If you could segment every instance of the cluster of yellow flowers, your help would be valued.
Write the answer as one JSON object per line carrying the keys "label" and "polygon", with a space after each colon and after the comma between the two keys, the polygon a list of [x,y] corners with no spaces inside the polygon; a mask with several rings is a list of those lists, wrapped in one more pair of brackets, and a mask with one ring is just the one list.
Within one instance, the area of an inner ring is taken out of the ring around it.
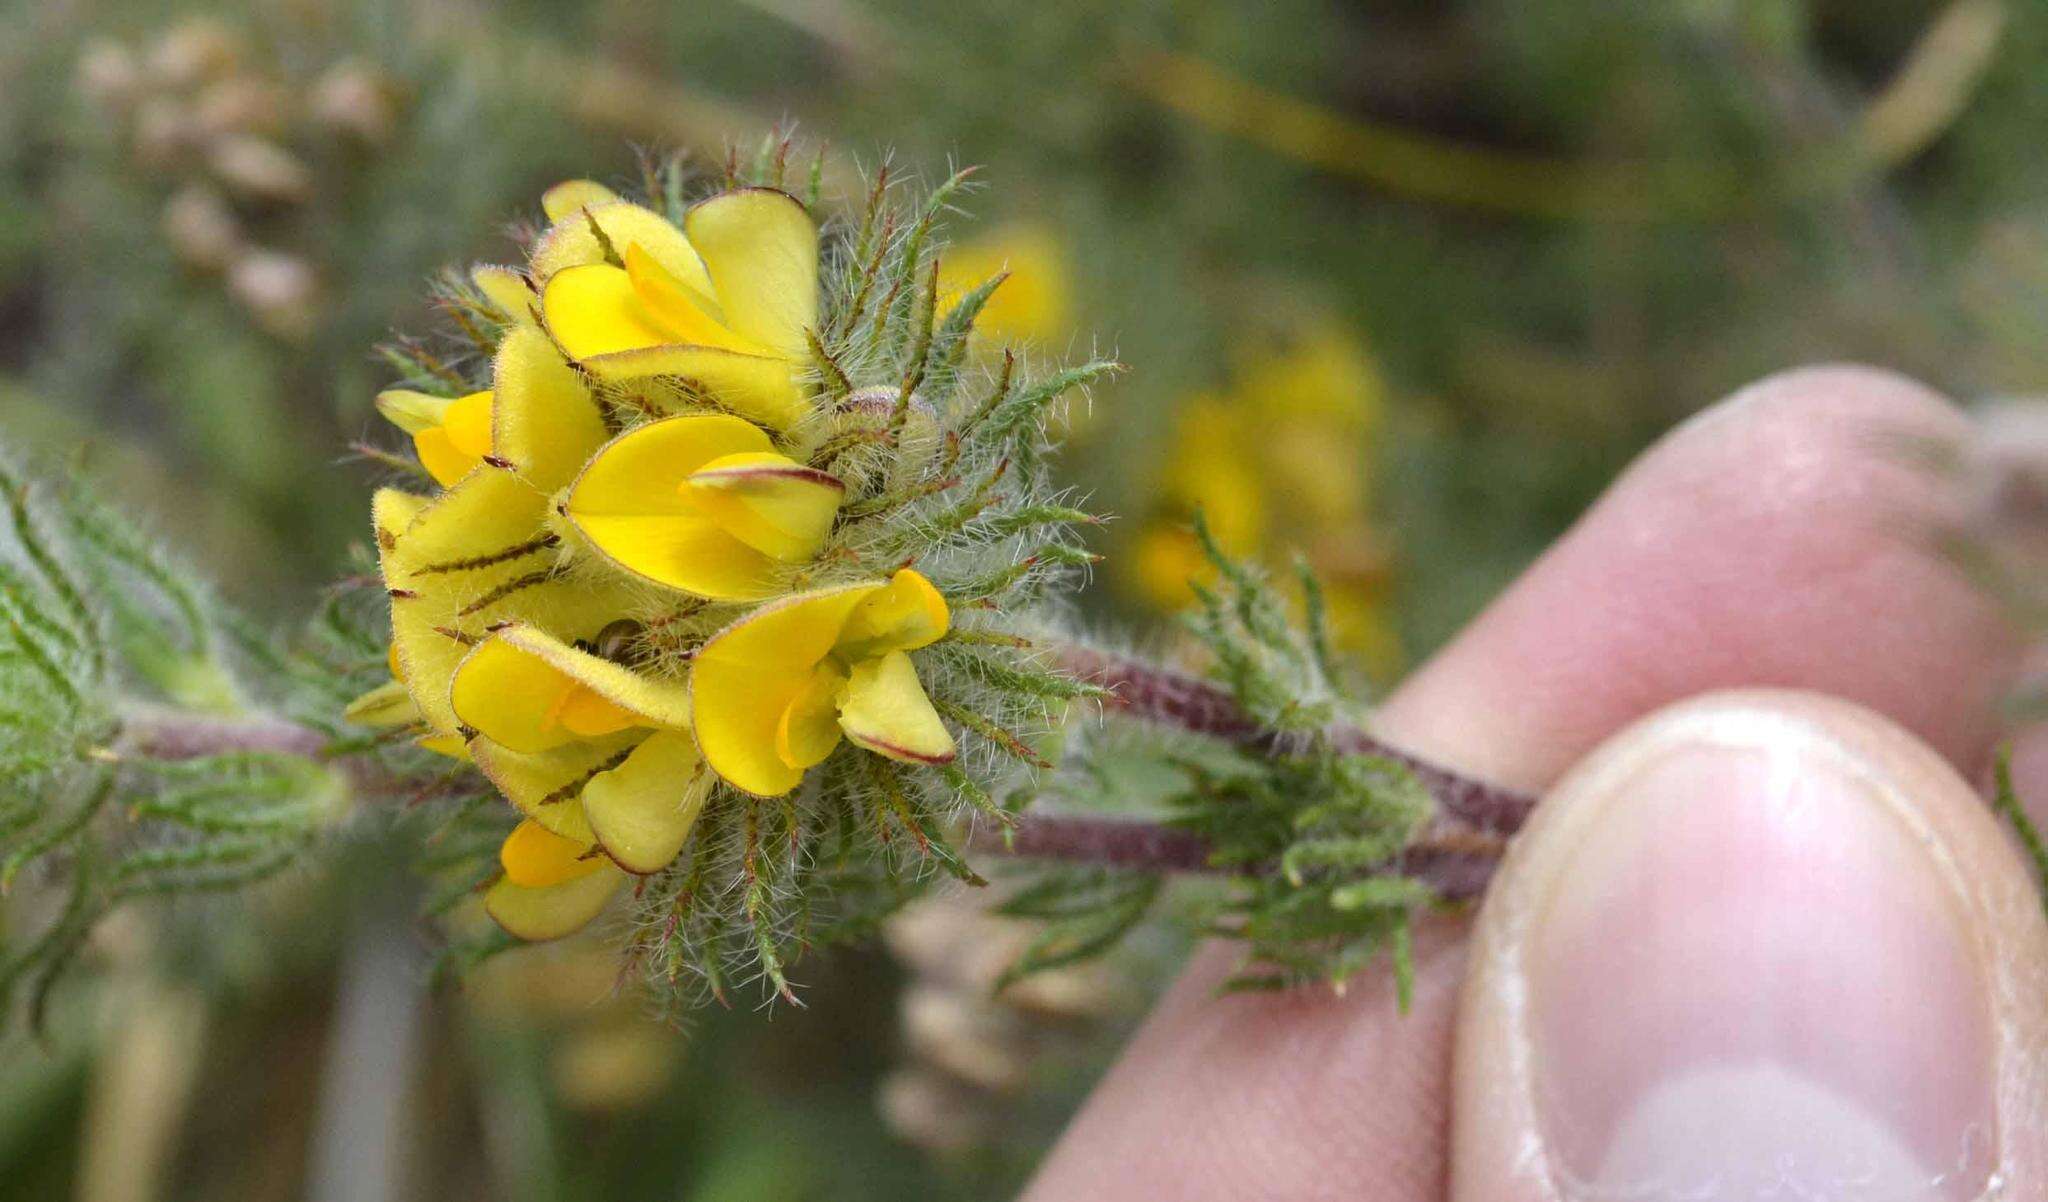
{"label": "cluster of yellow flowers", "polygon": [[[374,528],[392,611],[392,683],[358,700],[350,715],[363,723],[425,726],[428,747],[470,759],[525,816],[501,847],[502,877],[486,892],[485,907],[505,930],[529,940],[559,937],[587,924],[632,875],[659,872],[681,853],[718,781],[758,798],[787,795],[843,742],[905,764],[949,764],[957,752],[911,657],[949,632],[949,604],[925,576],[907,566],[853,582],[819,564],[849,496],[849,480],[815,465],[820,442],[845,435],[846,414],[916,436],[909,394],[836,400],[836,426],[819,419],[814,363],[819,314],[819,234],[806,205],[779,189],[734,186],[689,208],[679,225],[588,180],[554,186],[542,199],[549,222],[522,269],[480,265],[469,274],[476,308],[499,327],[489,389],[453,397],[394,390],[378,397],[379,411],[409,435],[437,494],[383,488],[374,498]],[[709,637],[681,639],[673,628],[718,620]]]}

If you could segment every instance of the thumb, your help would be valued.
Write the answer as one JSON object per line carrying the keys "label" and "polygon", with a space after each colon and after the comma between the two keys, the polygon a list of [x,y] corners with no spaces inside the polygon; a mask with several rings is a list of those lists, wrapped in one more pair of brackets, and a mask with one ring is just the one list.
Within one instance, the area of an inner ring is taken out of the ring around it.
{"label": "thumb", "polygon": [[2034,883],[1983,803],[1941,758],[1889,722],[1855,706],[1808,693],[1742,692],[1712,695],[1659,711],[1603,745],[1550,792],[1496,878],[1475,932],[1457,1032],[1451,1156],[1453,1197],[1491,1202],[1608,1198],[1729,1200],[1767,1198],[1975,1199],[2002,1188],[2015,1198],[2048,1194],[2048,932]]}

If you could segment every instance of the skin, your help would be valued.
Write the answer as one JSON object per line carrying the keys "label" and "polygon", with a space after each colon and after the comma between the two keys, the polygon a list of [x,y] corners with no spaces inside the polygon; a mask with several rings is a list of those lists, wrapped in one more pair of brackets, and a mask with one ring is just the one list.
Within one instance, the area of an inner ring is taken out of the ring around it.
{"label": "skin", "polygon": [[[1874,941],[1923,925],[1955,971],[1900,975],[1901,1015],[1917,1016],[1915,991],[1963,980],[1940,999],[1960,1016],[1925,1038],[1895,1039],[1900,1057],[1919,1055],[1978,1131],[1998,1131],[1978,1166],[1937,1196],[1971,1197],[1994,1168],[2016,1198],[2048,1191],[2048,1153],[2037,1137],[2047,1099],[2048,939],[2028,872],[1967,782],[1982,783],[1999,730],[1995,706],[2022,661],[2014,631],[1916,537],[1944,514],[1941,488],[1895,452],[1895,436],[1958,437],[1964,420],[1945,399],[1896,374],[1829,366],[1772,376],[1686,423],[1649,450],[1524,576],[1383,706],[1377,733],[1462,770],[1546,795],[1481,907],[1420,923],[1414,1007],[1402,1016],[1385,977],[1356,979],[1344,995],[1215,996],[1236,949],[1213,947],[1198,955],[1050,1154],[1027,1198],[1510,1200],[1590,1197],[1542,1112],[1556,1095],[1628,1075],[1626,1039],[1587,1053],[1600,1066],[1537,1089],[1530,1080],[1526,982],[1564,998],[1584,957],[1587,973],[1684,973],[1689,966],[1613,959],[1670,933],[1652,925],[1635,938],[1559,940],[1543,932],[1602,838],[1618,847],[1644,804],[1614,774],[1713,723],[1735,721],[1802,748],[1800,766],[1840,751],[1872,787],[1823,812],[1840,825],[1765,848],[1782,870],[1807,866],[1847,901],[1852,927],[1791,945],[1745,988],[1766,992],[1798,976],[1801,957],[1859,956],[1855,898],[1947,898],[1882,919]],[[1691,900],[1727,909],[1747,866],[1677,862],[1639,921],[1669,926]],[[1708,813],[1744,788],[1739,752],[1718,749],[1684,761]],[[2027,744],[2021,796],[2048,796],[2048,752]],[[1764,1012],[1781,1000],[1734,991],[1715,1000],[1723,1014]],[[1672,1197],[1646,1174],[1630,1197]],[[1597,869],[1622,881],[1635,850]],[[1575,1011],[1553,1009],[1542,1021],[1569,1031]]]}

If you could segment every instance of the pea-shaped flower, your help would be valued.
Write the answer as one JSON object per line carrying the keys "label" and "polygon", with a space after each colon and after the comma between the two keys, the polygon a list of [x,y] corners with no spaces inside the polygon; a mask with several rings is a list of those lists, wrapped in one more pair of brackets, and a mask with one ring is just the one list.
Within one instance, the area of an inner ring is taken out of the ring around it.
{"label": "pea-shaped flower", "polygon": [[807,562],[822,548],[846,490],[838,478],[775,452],[767,436],[754,424],[730,415],[700,414],[664,419],[634,429],[599,451],[571,488],[561,511],[573,528],[606,558],[631,573],[696,595],[719,600],[757,600],[774,594],[786,574],[781,565]]}
{"label": "pea-shaped flower", "polygon": [[476,733],[470,748],[480,768],[530,817],[565,838],[597,843],[621,868],[643,874],[658,871],[677,856],[704,805],[711,781],[688,729],[690,709],[684,682],[648,675],[560,641],[534,627],[514,623],[492,633],[470,652],[454,675],[450,700],[461,724]]}
{"label": "pea-shaped flower", "polygon": [[776,429],[786,429],[804,417],[808,407],[796,373],[808,356],[806,331],[817,325],[818,256],[816,227],[802,203],[779,190],[748,188],[721,193],[689,209],[681,231],[648,210],[615,201],[586,203],[562,213],[532,258],[536,273],[543,277],[541,307],[548,329],[564,349],[594,376],[613,381],[672,375],[694,380],[729,407]]}
{"label": "pea-shaped flower", "polygon": [[796,787],[806,769],[824,760],[844,738],[874,753],[910,763],[939,764],[953,760],[956,746],[925,692],[907,653],[939,640],[949,627],[946,601],[923,575],[905,568],[888,581],[859,584],[804,594],[763,607],[707,641],[693,660],[691,683],[696,734],[707,764],[730,784],[753,794],[776,797]]}

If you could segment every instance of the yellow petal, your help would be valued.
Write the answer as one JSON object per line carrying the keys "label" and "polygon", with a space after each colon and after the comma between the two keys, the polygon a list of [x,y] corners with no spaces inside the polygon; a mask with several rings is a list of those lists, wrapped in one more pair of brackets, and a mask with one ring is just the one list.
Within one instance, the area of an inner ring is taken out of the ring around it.
{"label": "yellow petal", "polygon": [[[681,231],[656,213],[638,205],[617,201],[574,212],[555,222],[534,246],[529,263],[530,276],[544,286],[556,273],[568,267],[607,263],[603,247],[591,228],[593,221],[603,230],[621,259],[629,247],[638,244],[682,283],[708,298],[715,295],[703,263]],[[723,318],[714,305],[713,317]]]}
{"label": "yellow petal", "polygon": [[479,771],[523,814],[569,839],[589,842],[593,839],[579,795],[592,776],[620,764],[641,734],[634,731],[591,741],[573,742],[547,752],[530,754],[513,751],[480,736],[470,741],[469,748]]}
{"label": "yellow petal", "polygon": [[466,455],[455,448],[449,434],[444,428],[436,426],[421,431],[413,435],[415,450],[422,465],[433,479],[444,486],[452,487],[479,464],[478,458]]}
{"label": "yellow petal", "polygon": [[856,663],[851,670],[839,716],[840,726],[852,743],[899,761],[927,764],[947,763],[955,758],[955,744],[922,687],[908,654],[895,650],[883,656]]}
{"label": "yellow petal", "polygon": [[603,418],[583,379],[561,357],[547,337],[534,327],[524,326],[509,331],[501,342],[494,364],[491,446],[493,453],[540,491],[551,493],[566,484],[608,435]]}
{"label": "yellow petal", "polygon": [[533,538],[539,530],[545,500],[509,473],[489,471],[467,477],[423,509],[393,540],[380,540],[385,583],[392,592],[393,640],[408,683],[425,719],[440,733],[452,733],[457,725],[446,695],[449,681],[467,646],[447,632],[455,627],[458,612],[533,566],[533,556],[469,572],[415,576],[419,567],[489,555]]}
{"label": "yellow petal", "polygon": [[681,682],[656,678],[575,648],[534,627],[516,624],[495,631],[477,645],[462,662],[452,681],[451,703],[459,721],[500,745],[527,753],[546,751],[575,739],[602,736],[635,726],[687,726],[689,719],[688,688]]}
{"label": "yellow petal", "polygon": [[575,740],[579,736],[560,721],[562,710],[572,695],[579,690],[577,683],[541,658],[526,653],[493,636],[479,643],[465,658],[452,679],[451,699],[458,721],[493,742],[513,750],[528,753],[544,752]]}
{"label": "yellow petal", "polygon": [[469,394],[448,404],[442,412],[439,425],[419,430],[413,436],[415,447],[423,465],[439,483],[450,487],[472,471],[491,450],[493,395],[489,390]]}
{"label": "yellow petal", "polygon": [[[407,682],[428,723],[439,733],[452,733],[458,727],[447,696],[452,674],[469,647],[500,621],[528,620],[572,638],[588,637],[617,615],[624,598],[615,594],[617,585],[552,574],[557,554],[542,543],[545,498],[512,473],[493,469],[476,471],[420,509],[398,534],[378,537],[385,583],[392,592],[393,641]],[[380,497],[379,510],[400,509],[403,505]],[[449,569],[469,562],[480,566]]]}
{"label": "yellow petal", "polygon": [[541,889],[522,886],[507,878],[500,880],[485,893],[484,904],[485,911],[507,932],[531,943],[561,938],[580,930],[601,913],[627,877],[619,869],[605,861],[593,873]]}
{"label": "yellow petal", "polygon": [[379,393],[375,399],[375,405],[380,415],[405,432],[414,434],[439,426],[447,409],[454,403],[452,398],[441,397],[406,389],[391,389]]}
{"label": "yellow petal", "polygon": [[760,187],[726,192],[695,205],[685,217],[685,232],[707,269],[727,326],[737,333],[790,356],[800,356],[806,348],[805,330],[816,325],[818,254],[817,228],[803,205],[788,194]]}
{"label": "yellow petal", "polygon": [[578,686],[569,690],[562,696],[555,709],[554,720],[563,728],[580,738],[595,738],[646,725],[639,716],[590,689]]}
{"label": "yellow petal", "polygon": [[470,274],[471,282],[489,305],[511,325],[530,325],[533,321],[533,310],[538,298],[523,273],[512,268],[487,264],[472,266]]}
{"label": "yellow petal", "polygon": [[785,765],[800,772],[824,760],[839,743],[842,736],[838,721],[838,706],[848,673],[829,658],[817,666],[809,680],[784,710],[776,731],[776,753]]}
{"label": "yellow petal", "polygon": [[758,600],[777,592],[775,562],[736,539],[707,518],[695,514],[657,517],[633,516],[587,517],[577,526],[607,560],[635,575],[699,597],[728,601]]}
{"label": "yellow petal", "polygon": [[717,778],[705,768],[691,736],[679,731],[662,731],[645,738],[618,767],[596,775],[583,789],[582,800],[591,828],[611,859],[629,872],[644,874],[659,871],[678,856]]}
{"label": "yellow petal", "polygon": [[787,562],[805,562],[814,557],[825,543],[846,490],[840,479],[774,452],[747,452],[715,458],[688,476],[686,495],[728,532],[763,554]]}
{"label": "yellow petal", "polygon": [[779,796],[797,785],[803,773],[785,762],[776,748],[784,714],[810,682],[814,670],[830,652],[849,613],[863,599],[884,585],[867,583],[800,595],[758,609],[707,641],[694,659],[691,673],[694,726],[699,746],[712,769],[737,788],[762,796]]}
{"label": "yellow petal", "polygon": [[792,362],[780,357],[750,354],[715,347],[662,345],[596,354],[580,359],[583,367],[601,378],[621,381],[673,376],[690,382],[720,406],[778,430],[790,429],[809,412],[809,404],[797,379]]}
{"label": "yellow petal", "polygon": [[665,343],[718,346],[759,354],[773,353],[770,348],[736,334],[710,315],[716,310],[715,302],[687,287],[637,243],[624,250],[623,263],[645,321],[666,333]]}
{"label": "yellow petal", "polygon": [[914,650],[931,644],[944,635],[949,627],[949,609],[943,597],[924,575],[908,568],[896,572],[887,587],[868,595],[849,617],[835,648],[849,662],[894,651]]}
{"label": "yellow petal", "polygon": [[530,818],[518,824],[501,845],[500,862],[507,879],[527,888],[542,888],[587,875],[600,867],[603,860],[590,856],[592,844],[568,839],[552,832]]}
{"label": "yellow petal", "polygon": [[451,442],[458,451],[479,458],[491,452],[493,423],[494,395],[489,389],[468,394],[454,401],[443,414],[441,425],[448,433]]}
{"label": "yellow petal", "polygon": [[767,595],[774,583],[772,562],[717,526],[682,491],[691,474],[709,462],[729,455],[768,450],[768,437],[748,421],[725,415],[698,414],[656,421],[626,433],[597,453],[570,490],[563,512],[571,524],[598,552],[626,571],[694,594],[720,599],[750,599]]}
{"label": "yellow petal", "polygon": [[394,679],[362,694],[349,703],[343,712],[344,719],[354,724],[374,727],[389,727],[405,725],[419,720],[419,711],[403,682]]}
{"label": "yellow petal", "polygon": [[558,183],[544,191],[541,198],[543,210],[551,221],[557,221],[568,215],[589,207],[615,202],[621,199],[612,190],[597,182],[585,179],[573,179]]}
{"label": "yellow petal", "polygon": [[630,278],[623,269],[600,263],[566,268],[550,278],[543,293],[542,310],[548,329],[567,352],[581,362],[595,356],[668,344],[676,340],[643,306]]}
{"label": "yellow petal", "polygon": [[531,625],[515,624],[496,630],[490,640],[506,644],[546,662],[577,683],[653,726],[669,728],[688,728],[690,717],[687,683],[637,670],[580,650]]}

